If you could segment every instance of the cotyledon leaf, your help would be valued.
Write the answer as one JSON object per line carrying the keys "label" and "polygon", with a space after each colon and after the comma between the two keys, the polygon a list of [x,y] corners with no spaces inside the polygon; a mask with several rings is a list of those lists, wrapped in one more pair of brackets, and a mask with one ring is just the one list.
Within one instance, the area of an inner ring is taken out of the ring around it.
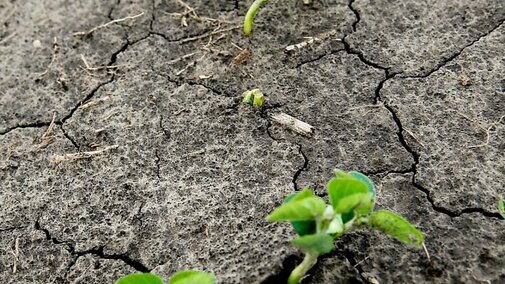
{"label": "cotyledon leaf", "polygon": [[392,212],[385,210],[378,210],[380,211],[373,212],[370,217],[368,222],[371,227],[376,229],[405,243],[418,247],[424,242],[424,238],[421,232],[406,220],[402,217]]}

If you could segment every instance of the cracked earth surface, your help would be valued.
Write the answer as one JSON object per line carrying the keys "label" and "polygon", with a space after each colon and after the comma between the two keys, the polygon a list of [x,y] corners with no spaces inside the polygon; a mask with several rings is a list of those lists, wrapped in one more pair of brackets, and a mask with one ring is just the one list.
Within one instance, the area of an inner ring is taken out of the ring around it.
{"label": "cracked earth surface", "polygon": [[[231,31],[207,36],[216,29],[216,22],[187,19],[185,27],[172,13],[182,13],[185,9],[174,0],[58,1],[0,1],[0,251],[0,279],[4,283],[112,283],[121,276],[136,271],[156,273],[166,279],[175,271],[191,268],[215,272],[219,283],[279,283],[302,257],[288,242],[294,235],[287,224],[269,224],[263,219],[289,193],[309,186],[322,196],[333,169],[357,170],[371,176],[380,189],[376,206],[400,213],[423,231],[430,256],[371,231],[357,231],[336,242],[336,249],[321,259],[303,283],[500,283],[505,281],[505,231],[497,207],[498,196],[505,194],[501,181],[505,172],[505,79],[505,3],[501,1],[397,1],[331,0],[308,7],[291,1],[273,1],[259,13],[252,40],[241,36],[239,26],[250,1],[187,1],[201,16],[223,19],[220,27]],[[316,132],[308,139],[270,122],[269,115],[283,111],[314,126]],[[261,111],[240,104],[242,91],[258,87],[267,95],[266,107]],[[282,49],[329,30],[333,37],[287,55]],[[72,35],[108,22],[140,14],[136,19],[120,21],[81,38]],[[236,46],[252,50],[252,57],[240,65],[232,59],[241,52]]]}

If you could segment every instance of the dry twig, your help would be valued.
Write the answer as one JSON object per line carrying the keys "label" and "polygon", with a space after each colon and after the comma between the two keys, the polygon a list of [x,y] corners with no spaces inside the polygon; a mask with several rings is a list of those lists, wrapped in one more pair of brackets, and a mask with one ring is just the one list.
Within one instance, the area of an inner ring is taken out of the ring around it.
{"label": "dry twig", "polygon": [[144,15],[144,12],[140,12],[142,13],[133,16],[129,16],[124,18],[113,20],[104,24],[97,26],[87,31],[83,32],[77,32],[73,34],[74,36],[79,37],[83,37],[92,35],[95,32],[102,29],[106,28],[111,25],[116,23],[123,22],[128,20],[132,20],[141,16]]}
{"label": "dry twig", "polygon": [[306,40],[297,44],[287,46],[284,50],[288,53],[294,51],[302,49],[316,42],[322,42],[336,35],[337,31],[334,29],[327,32],[316,35],[318,36],[312,37],[307,37]]}
{"label": "dry twig", "polygon": [[111,145],[113,146],[106,147],[102,149],[93,151],[81,152],[67,154],[61,155],[54,155],[52,158],[52,162],[57,165],[61,163],[62,162],[69,162],[83,159],[90,158],[94,156],[99,155],[107,151],[118,148],[120,146],[116,145]]}
{"label": "dry twig", "polygon": [[403,132],[404,131],[412,137],[414,141],[424,148],[426,148],[425,146],[415,134],[409,130],[405,128],[403,128]]}
{"label": "dry twig", "polygon": [[505,115],[501,116],[497,121],[493,122],[486,127],[488,128],[485,127],[480,123],[461,113],[457,113],[460,115],[471,122],[473,122],[476,127],[481,130],[481,132],[485,135],[484,142],[480,144],[468,146],[468,148],[476,148],[483,147],[488,145],[490,141],[490,132],[492,128],[501,123],[501,122],[505,117]]}
{"label": "dry twig", "polygon": [[52,121],[51,122],[47,129],[43,134],[40,139],[41,143],[36,147],[39,149],[44,149],[54,141],[54,139],[52,135],[53,130],[55,126],[56,113],[53,113]]}
{"label": "dry twig", "polygon": [[17,273],[17,267],[19,260],[19,237],[16,237],[15,242],[15,248],[14,252],[10,252],[12,253],[14,257],[13,270],[12,269],[13,274]]}
{"label": "dry twig", "polygon": [[56,36],[53,41],[53,51],[51,60],[45,70],[39,73],[35,73],[37,76],[41,77],[47,74],[54,63],[56,61],[57,55],[59,51],[59,45],[57,41],[57,40]]}

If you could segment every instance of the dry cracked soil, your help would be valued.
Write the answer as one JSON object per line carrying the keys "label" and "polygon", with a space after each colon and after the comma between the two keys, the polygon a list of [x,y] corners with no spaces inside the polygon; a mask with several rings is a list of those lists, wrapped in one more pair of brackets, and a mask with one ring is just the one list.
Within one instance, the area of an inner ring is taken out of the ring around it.
{"label": "dry cracked soil", "polygon": [[[124,274],[139,271],[156,273],[166,279],[175,271],[189,268],[215,272],[219,283],[279,283],[303,256],[289,244],[294,235],[288,224],[268,224],[264,217],[280,204],[285,195],[309,186],[325,197],[325,184],[335,168],[360,171],[372,177],[378,188],[378,206],[401,214],[423,231],[430,259],[423,250],[413,249],[380,234],[361,229],[338,240],[334,250],[320,259],[303,283],[505,283],[505,224],[497,209],[498,196],[505,194],[503,183],[505,168],[505,0],[403,0],[324,0],[305,7],[300,1],[273,1],[259,13],[252,38],[245,38],[238,28],[251,1],[197,0],[190,1],[162,0],[67,1],[63,0],[0,0],[0,283],[111,283]],[[314,126],[314,134],[306,138],[270,121],[272,114],[283,112]],[[241,104],[241,92],[260,87],[268,98],[262,110]],[[286,53],[285,47],[306,41],[313,37],[313,43]]]}

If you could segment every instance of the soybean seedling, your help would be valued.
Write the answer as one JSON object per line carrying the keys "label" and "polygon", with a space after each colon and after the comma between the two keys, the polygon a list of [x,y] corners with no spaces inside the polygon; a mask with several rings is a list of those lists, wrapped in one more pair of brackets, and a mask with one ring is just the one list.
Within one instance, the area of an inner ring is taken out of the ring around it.
{"label": "soybean seedling", "polygon": [[[244,22],[244,34],[249,37],[252,33],[252,29],[254,20],[256,15],[260,8],[264,6],[270,0],[255,0],[250,7],[245,17]],[[308,4],[312,3],[312,0],[303,0],[303,4]]]}
{"label": "soybean seedling", "polygon": [[243,103],[255,106],[261,108],[263,104],[264,98],[264,96],[260,89],[252,89],[254,90],[249,90],[244,92],[242,95],[243,99],[242,101]]}
{"label": "soybean seedling", "polygon": [[[211,273],[200,272],[198,271],[187,270],[174,273],[169,280],[169,284],[215,284],[215,276]],[[134,273],[125,276],[117,280],[115,284],[163,284],[162,278],[150,273]]]}
{"label": "soybean seedling", "polygon": [[505,206],[503,198],[504,197],[500,197],[498,204],[498,209],[501,216],[505,219]]}
{"label": "soybean seedling", "polygon": [[373,182],[366,176],[358,172],[352,171],[347,173],[340,170],[335,170],[335,177],[328,182],[327,188],[330,204],[326,204],[322,198],[315,195],[312,190],[308,189],[288,195],[281,206],[275,209],[266,219],[271,222],[286,221],[291,223],[298,237],[291,242],[305,254],[304,260],[291,272],[287,284],[298,284],[304,276],[316,262],[319,256],[331,252],[334,240],[359,227],[366,226],[380,231],[407,244],[417,247],[421,246],[424,239],[422,233],[402,217],[392,212],[385,210],[373,211],[375,201],[376,191]]}

